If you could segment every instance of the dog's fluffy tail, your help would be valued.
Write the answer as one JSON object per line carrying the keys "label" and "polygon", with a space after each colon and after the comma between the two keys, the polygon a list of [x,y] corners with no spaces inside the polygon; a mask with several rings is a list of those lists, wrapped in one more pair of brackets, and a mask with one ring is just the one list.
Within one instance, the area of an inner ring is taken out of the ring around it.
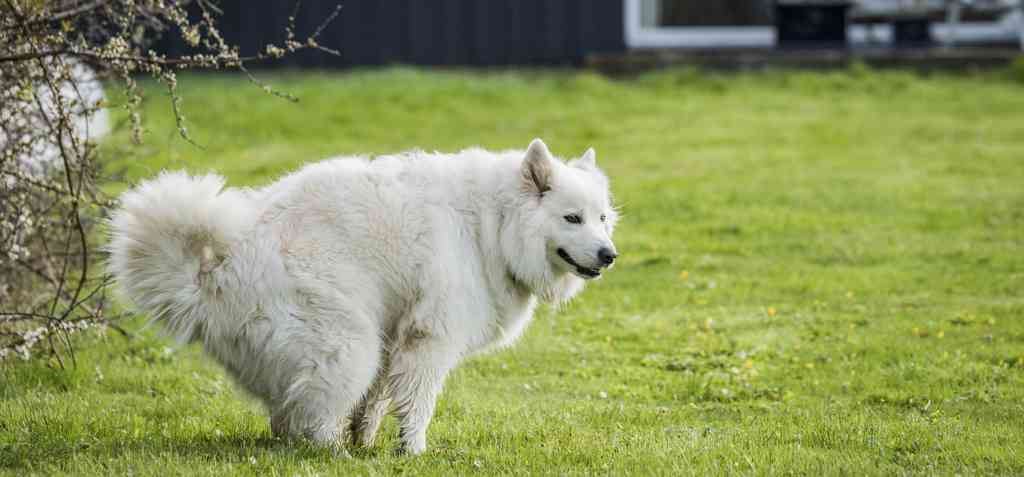
{"label": "dog's fluffy tail", "polygon": [[119,209],[111,216],[108,267],[121,291],[140,308],[148,313],[180,341],[192,341],[200,336],[216,300],[221,294],[218,268],[229,258],[232,246],[252,227],[255,215],[253,201],[239,190],[224,190],[224,178],[214,175],[192,177],[183,172],[164,172],[156,178],[142,183],[121,196]]}

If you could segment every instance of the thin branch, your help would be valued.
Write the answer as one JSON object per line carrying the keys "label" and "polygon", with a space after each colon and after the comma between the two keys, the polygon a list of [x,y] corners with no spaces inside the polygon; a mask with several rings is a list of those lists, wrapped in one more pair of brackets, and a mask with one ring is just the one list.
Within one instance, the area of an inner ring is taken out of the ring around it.
{"label": "thin branch", "polygon": [[[31,26],[55,22],[59,22],[68,19],[90,12],[107,4],[109,0],[99,0],[76,7],[71,9],[45,16],[35,18],[25,21],[23,25]],[[6,28],[14,28],[10,26]]]}
{"label": "thin branch", "polygon": [[288,93],[279,91],[257,79],[242,63],[238,65],[239,70],[243,72],[251,83],[259,87],[266,92],[273,95],[295,103],[299,102],[298,98]]}
{"label": "thin branch", "polygon": [[340,13],[342,8],[342,4],[338,4],[335,8],[333,12],[323,21],[309,38],[314,41],[318,39],[320,35],[336,18]]}
{"label": "thin branch", "polygon": [[172,80],[167,82],[167,88],[171,101],[170,101],[178,132],[180,137],[198,149],[206,149],[204,147],[194,141],[191,137],[184,123],[184,117],[180,109],[180,97],[176,93],[176,82]]}

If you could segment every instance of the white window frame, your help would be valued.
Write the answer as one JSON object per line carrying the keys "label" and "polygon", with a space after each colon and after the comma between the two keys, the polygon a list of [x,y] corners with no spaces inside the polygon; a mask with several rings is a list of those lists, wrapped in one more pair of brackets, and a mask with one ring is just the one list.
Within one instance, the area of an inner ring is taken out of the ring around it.
{"label": "white window frame", "polygon": [[642,0],[623,0],[626,43],[628,48],[700,48],[723,47],[773,47],[776,43],[776,35],[775,28],[771,26],[729,27],[645,27],[642,23],[641,16]]}
{"label": "white window frame", "polygon": [[[771,48],[777,45],[777,36],[774,26],[698,27],[645,27],[642,23],[642,0],[623,0],[625,41],[629,49],[660,48]],[[1017,31],[1010,25],[1004,25],[997,22],[987,23],[961,23],[955,28],[947,23],[932,23],[931,28],[932,37],[938,42],[973,42],[1011,39],[1019,34],[1024,48],[1024,27]],[[892,29],[890,25],[877,25],[870,34],[868,25],[849,25],[847,32],[848,41],[854,45],[867,43],[869,38],[882,42],[891,41]]]}

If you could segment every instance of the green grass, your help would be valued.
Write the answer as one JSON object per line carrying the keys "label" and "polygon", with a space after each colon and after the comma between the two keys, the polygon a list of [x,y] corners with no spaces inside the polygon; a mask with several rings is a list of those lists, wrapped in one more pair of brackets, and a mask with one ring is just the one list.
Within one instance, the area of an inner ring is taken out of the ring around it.
{"label": "green grass", "polygon": [[297,105],[264,94],[236,76],[185,76],[180,87],[198,149],[176,137],[163,91],[150,87],[145,113],[150,131],[145,145],[131,150],[123,133],[107,143],[112,170],[134,181],[166,167],[221,171],[233,185],[260,185],[309,161],[341,153],[385,153],[411,148],[450,151],[473,145],[524,148],[532,137],[543,137],[556,154],[575,155],[594,145],[625,214],[615,239],[622,256],[619,266],[560,313],[545,308],[515,349],[467,361],[449,380],[428,436],[430,452],[417,458],[396,457],[393,421],[377,447],[342,460],[323,450],[272,440],[264,413],[194,346],[175,349],[149,329],[130,341],[116,334],[79,340],[78,367],[56,372],[44,361],[0,365],[0,472],[14,474],[433,474],[850,474],[1023,474],[1024,461],[1024,85],[997,74],[925,77],[896,72],[767,73],[726,76],[676,70],[618,82],[585,72],[431,73],[401,69],[343,74],[274,74],[270,82],[302,99]]}

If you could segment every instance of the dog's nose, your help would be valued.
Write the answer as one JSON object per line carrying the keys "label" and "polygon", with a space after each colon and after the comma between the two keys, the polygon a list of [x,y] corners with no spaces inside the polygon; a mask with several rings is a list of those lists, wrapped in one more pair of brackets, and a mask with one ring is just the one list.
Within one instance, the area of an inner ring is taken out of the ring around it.
{"label": "dog's nose", "polygon": [[614,262],[618,254],[607,247],[601,247],[598,252],[598,258],[603,266],[609,266],[614,263]]}

